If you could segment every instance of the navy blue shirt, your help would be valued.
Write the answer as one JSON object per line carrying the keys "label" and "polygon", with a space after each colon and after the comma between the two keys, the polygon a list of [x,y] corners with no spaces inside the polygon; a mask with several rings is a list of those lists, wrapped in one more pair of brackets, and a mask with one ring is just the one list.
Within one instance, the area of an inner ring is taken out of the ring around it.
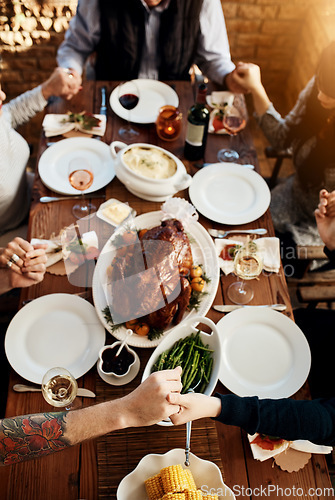
{"label": "navy blue shirt", "polygon": [[309,400],[280,399],[276,400],[268,399],[258,399],[258,397],[241,397],[234,395],[223,395],[215,393],[215,396],[221,398],[221,414],[215,419],[225,424],[239,426],[250,434],[259,433],[279,437],[288,440],[304,439],[320,445],[335,446],[335,398],[328,398]]}

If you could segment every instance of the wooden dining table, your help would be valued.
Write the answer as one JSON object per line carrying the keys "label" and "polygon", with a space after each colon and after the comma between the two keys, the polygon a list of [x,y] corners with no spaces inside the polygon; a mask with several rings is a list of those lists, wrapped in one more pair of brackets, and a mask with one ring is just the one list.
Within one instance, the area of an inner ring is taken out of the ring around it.
{"label": "wooden dining table", "polygon": [[[185,448],[185,426],[165,427],[156,425],[149,427],[124,429],[42,458],[0,468],[0,499],[5,500],[49,500],[108,499],[115,498],[119,482],[133,470],[144,456],[151,453],[163,454],[174,448]],[[261,462],[253,458],[246,432],[235,426],[228,426],[209,419],[202,419],[193,423],[191,451],[200,458],[214,462],[220,469],[224,480],[237,497],[253,499],[257,497],[320,499],[330,498],[332,490],[325,455],[314,454],[302,470],[290,473],[282,470],[271,459]],[[64,201],[42,204],[39,200],[41,196],[56,194],[43,184],[36,170],[29,223],[29,237],[48,238],[75,222],[71,209],[75,202],[70,198]],[[193,176],[198,170],[200,162],[188,162],[183,157],[187,111],[193,103],[196,89],[190,82],[167,82],[178,93],[180,110],[183,114],[182,132],[176,140],[169,142],[159,139],[153,123],[136,125],[139,134],[134,142],[143,142],[157,145],[167,149],[183,161],[189,174]],[[140,384],[143,371],[153,349],[133,347],[140,359],[140,371],[134,380],[123,386],[109,385],[100,378],[95,365],[77,381],[79,385],[95,391],[97,399],[77,398],[80,405],[86,406],[128,394]],[[90,301],[93,269],[89,269],[84,280],[72,283],[64,276],[46,273],[43,282],[21,291],[21,304],[47,294],[63,293],[78,294]],[[46,113],[80,112],[84,110],[99,113],[101,102],[101,87],[106,86],[108,97],[119,82],[88,81],[84,83],[82,91],[70,101],[55,99],[49,103]],[[290,298],[282,266],[278,273],[265,273],[257,280],[253,280],[254,296],[251,305],[284,303],[288,309],[282,313],[294,321]],[[15,383],[28,383],[12,369],[9,384],[6,417],[51,410],[40,393],[15,393],[12,388]],[[130,193],[118,179],[114,178],[111,183],[97,193],[92,193],[91,199],[97,207],[105,200],[95,197],[105,193],[106,199],[113,198],[129,203],[138,215],[160,209],[162,203],[143,200]],[[240,155],[240,163],[251,164],[259,171],[257,157],[249,125],[233,139],[233,145]],[[216,162],[217,150],[228,145],[229,136],[208,134],[204,162]],[[119,139],[118,130],[124,121],[113,112],[108,102],[108,111],[106,132],[101,140],[108,144]],[[236,280],[235,276],[221,274],[214,304],[230,304],[226,292],[230,283]],[[260,218],[238,228],[266,228],[269,236],[275,236],[269,209]],[[214,222],[199,214],[199,222],[205,228],[228,229],[233,227]],[[100,248],[113,232],[112,226],[99,224],[99,240]],[[63,137],[46,138],[42,131],[38,157],[46,150],[48,142],[62,140]],[[309,399],[308,382],[293,397],[297,399]],[[210,307],[207,316],[216,323],[224,316]],[[94,215],[83,228],[95,229]],[[230,393],[219,381],[216,390],[223,393]],[[111,343],[116,339],[106,330],[106,343]],[[187,190],[175,195],[189,200]]]}

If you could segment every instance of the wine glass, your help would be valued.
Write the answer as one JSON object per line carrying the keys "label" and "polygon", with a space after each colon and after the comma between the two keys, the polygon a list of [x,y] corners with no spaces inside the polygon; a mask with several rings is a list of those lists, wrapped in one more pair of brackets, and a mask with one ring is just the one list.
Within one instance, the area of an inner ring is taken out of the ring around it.
{"label": "wine glass", "polygon": [[73,401],[76,398],[78,386],[76,380],[73,376],[67,369],[60,367],[56,367],[47,371],[42,380],[42,393],[45,400],[51,405],[55,407],[63,407],[67,410],[71,409]]}
{"label": "wine glass", "polygon": [[92,185],[94,177],[93,171],[91,166],[88,160],[82,157],[77,157],[72,159],[69,163],[68,170],[69,181],[72,187],[77,190],[81,192],[82,198],[79,203],[73,206],[72,211],[76,218],[80,219],[81,218],[88,215],[92,211],[96,210],[96,207],[91,203],[86,201],[84,197],[84,192]]}
{"label": "wine glass", "polygon": [[223,125],[225,129],[229,134],[229,148],[224,148],[218,151],[217,157],[220,162],[233,162],[239,159],[239,153],[231,147],[233,136],[237,135],[237,133],[245,128],[246,124],[246,118],[239,109],[237,97],[235,96],[234,100],[232,105],[225,109],[223,119]]}
{"label": "wine glass", "polygon": [[136,107],[139,101],[139,92],[138,87],[133,79],[132,81],[129,81],[121,83],[118,88],[118,98],[120,103],[122,107],[128,111],[128,120],[127,125],[120,128],[118,132],[121,137],[126,140],[130,140],[139,135],[139,132],[133,128],[130,122],[130,118],[131,116],[130,111]]}
{"label": "wine glass", "polygon": [[262,271],[263,263],[260,254],[258,253],[256,244],[248,239],[245,245],[240,248],[237,252],[234,259],[234,273],[242,280],[233,283],[228,287],[227,294],[228,298],[233,302],[237,304],[245,304],[251,301],[254,295],[254,291],[250,285],[246,284],[244,280],[250,280],[258,277]]}

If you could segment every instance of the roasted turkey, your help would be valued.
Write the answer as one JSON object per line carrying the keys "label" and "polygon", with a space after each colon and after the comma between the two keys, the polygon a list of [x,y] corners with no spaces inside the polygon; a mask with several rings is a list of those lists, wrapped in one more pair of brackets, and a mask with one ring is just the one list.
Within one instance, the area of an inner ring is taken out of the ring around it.
{"label": "roasted turkey", "polygon": [[112,264],[112,270],[110,284],[110,290],[112,301],[110,307],[114,324],[119,324],[137,318],[143,319],[151,328],[164,329],[172,322],[177,325],[181,320],[190,300],[191,294],[191,287],[186,275],[188,275],[193,263],[191,248],[189,240],[180,221],[174,219],[170,219],[151,229],[142,234],[135,244],[129,245],[126,252],[122,251],[117,252]]}

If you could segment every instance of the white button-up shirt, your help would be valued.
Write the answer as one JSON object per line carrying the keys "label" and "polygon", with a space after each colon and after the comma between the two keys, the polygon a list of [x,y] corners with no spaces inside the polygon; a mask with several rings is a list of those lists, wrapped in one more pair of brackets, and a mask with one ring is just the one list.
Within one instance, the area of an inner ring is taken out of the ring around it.
{"label": "white button-up shirt", "polygon": [[[200,34],[194,62],[209,79],[223,85],[224,77],[236,67],[231,60],[228,38],[220,0],[204,0],[200,14]],[[79,0],[76,15],[71,21],[63,42],[58,50],[57,59],[59,66],[73,68],[81,74],[87,58],[94,50],[100,38],[100,17],[98,0]],[[158,79],[159,58],[157,51],[160,22],[160,15],[168,6],[171,0],[163,0],[157,7],[149,8],[145,2],[141,0],[148,13],[145,24],[145,39],[139,73],[139,78]]]}

